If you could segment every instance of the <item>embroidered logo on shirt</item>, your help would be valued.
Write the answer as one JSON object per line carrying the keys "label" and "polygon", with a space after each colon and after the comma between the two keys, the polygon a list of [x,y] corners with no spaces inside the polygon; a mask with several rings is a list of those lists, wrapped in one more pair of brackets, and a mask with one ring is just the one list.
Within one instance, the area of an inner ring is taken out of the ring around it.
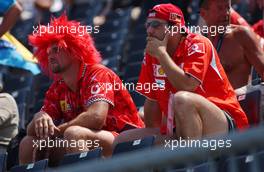
{"label": "embroidered logo on shirt", "polygon": [[153,64],[153,68],[154,76],[157,77],[166,77],[166,75],[163,69],[162,69],[161,65],[159,65]]}
{"label": "embroidered logo on shirt", "polygon": [[204,43],[196,43],[194,44],[190,47],[188,49],[188,56],[190,56],[196,53],[200,53],[204,54],[205,52],[205,47]]}
{"label": "embroidered logo on shirt", "polygon": [[100,90],[100,85],[98,84],[96,84],[92,86],[91,89],[91,94],[94,94],[92,95],[97,94],[99,93],[101,89]]}
{"label": "embroidered logo on shirt", "polygon": [[162,89],[165,89],[165,80],[155,79],[156,84],[157,82],[158,88]]}
{"label": "embroidered logo on shirt", "polygon": [[64,112],[71,110],[70,105],[65,101],[67,100],[61,100],[60,103],[61,111]]}

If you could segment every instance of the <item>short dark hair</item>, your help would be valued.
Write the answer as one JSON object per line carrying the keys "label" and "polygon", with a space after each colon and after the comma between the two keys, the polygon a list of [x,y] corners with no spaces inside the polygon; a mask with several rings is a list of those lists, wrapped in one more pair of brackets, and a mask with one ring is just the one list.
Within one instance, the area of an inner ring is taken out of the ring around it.
{"label": "short dark hair", "polygon": [[[199,8],[208,9],[209,5],[210,2],[214,0],[200,0],[199,4]],[[231,0],[228,1],[230,2]]]}

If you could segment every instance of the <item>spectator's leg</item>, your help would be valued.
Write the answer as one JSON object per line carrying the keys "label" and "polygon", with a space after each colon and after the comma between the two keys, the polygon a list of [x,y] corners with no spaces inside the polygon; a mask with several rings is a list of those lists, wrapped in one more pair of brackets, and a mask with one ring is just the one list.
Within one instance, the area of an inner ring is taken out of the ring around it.
{"label": "spectator's leg", "polygon": [[0,145],[0,154],[2,154],[6,153],[7,149],[7,146]]}
{"label": "spectator's leg", "polygon": [[22,140],[19,146],[19,165],[31,163],[37,161],[44,159],[49,158],[49,162],[52,166],[56,166],[62,159],[64,155],[64,148],[59,146],[55,141],[49,138],[49,142],[48,139],[39,141],[41,140],[31,136],[27,136],[22,139]]}
{"label": "spectator's leg", "polygon": [[190,92],[181,91],[174,94],[174,111],[176,124],[177,136],[185,139],[192,138],[200,138],[203,136],[214,135],[219,134],[223,134],[228,132],[228,122],[224,113],[221,109],[211,102],[205,98],[201,96]]}
{"label": "spectator's leg", "polygon": [[111,155],[112,151],[112,145],[115,137],[114,136],[111,132],[103,130],[98,130],[100,131],[93,130],[86,128],[78,126],[72,126],[68,128],[67,128],[64,133],[64,138],[70,142],[77,141],[76,147],[70,147],[66,148],[66,152],[69,153],[78,152],[82,152],[90,150],[98,147],[102,147],[103,149],[103,156],[107,156]]}
{"label": "spectator's leg", "polygon": [[25,136],[20,143],[19,148],[19,163],[20,165],[25,164],[32,163],[34,161],[34,157],[33,152],[35,152],[35,150],[33,149],[35,149],[33,145],[34,145],[33,140],[34,140],[35,142],[36,138],[29,136]]}
{"label": "spectator's leg", "polygon": [[65,150],[63,143],[64,140],[60,139],[57,139],[53,147],[50,147],[48,151],[49,162],[48,162],[50,167],[54,167],[59,165],[59,164],[63,158],[65,153],[66,153]]}

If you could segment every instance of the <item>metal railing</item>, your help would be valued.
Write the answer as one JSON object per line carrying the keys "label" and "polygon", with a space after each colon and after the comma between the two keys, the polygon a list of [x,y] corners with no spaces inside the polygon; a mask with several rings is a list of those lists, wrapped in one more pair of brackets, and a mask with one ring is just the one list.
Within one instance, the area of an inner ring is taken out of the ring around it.
{"label": "metal railing", "polygon": [[[180,147],[174,150],[162,147],[155,147],[152,149],[148,149],[119,155],[108,159],[91,161],[74,165],[61,167],[57,171],[80,171],[103,172],[137,172],[145,170],[154,169],[166,169],[173,166],[185,164],[186,166],[195,162],[205,161],[212,160],[217,157],[224,156],[231,157],[231,166],[228,168],[235,172],[238,171],[234,160],[234,156],[238,153],[243,152],[250,150],[250,153],[254,153],[258,148],[264,148],[264,126],[258,126],[260,127],[250,129],[244,132],[239,133],[235,132],[228,135],[223,136],[215,138],[225,140],[230,139],[232,142],[232,146],[229,148],[219,147],[215,150],[211,150],[207,148],[199,147],[194,148],[190,147]],[[260,172],[258,160],[251,164],[250,171],[255,172]],[[212,171],[216,171],[215,164],[211,170]]]}

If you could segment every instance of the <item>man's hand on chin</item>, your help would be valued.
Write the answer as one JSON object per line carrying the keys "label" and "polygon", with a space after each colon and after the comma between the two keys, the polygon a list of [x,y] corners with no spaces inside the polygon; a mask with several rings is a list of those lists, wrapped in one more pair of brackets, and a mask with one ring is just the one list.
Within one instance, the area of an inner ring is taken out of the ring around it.
{"label": "man's hand on chin", "polygon": [[152,37],[148,36],[147,39],[146,52],[153,57],[157,58],[159,60],[163,55],[163,54],[167,52],[167,47],[169,34],[167,33],[166,32],[164,39],[160,41],[160,40],[154,37]]}

